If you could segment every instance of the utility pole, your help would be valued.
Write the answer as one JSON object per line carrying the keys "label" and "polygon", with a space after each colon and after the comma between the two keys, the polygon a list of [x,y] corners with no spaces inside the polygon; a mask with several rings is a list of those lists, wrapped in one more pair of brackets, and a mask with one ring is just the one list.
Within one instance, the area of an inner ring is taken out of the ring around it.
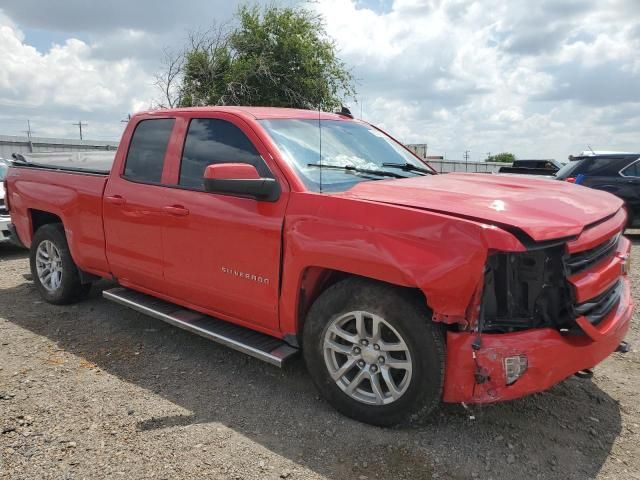
{"label": "utility pole", "polygon": [[489,160],[491,156],[491,152],[487,152],[487,160],[485,161],[489,161]]}
{"label": "utility pole", "polygon": [[31,129],[30,122],[29,118],[27,121],[28,130],[24,131],[27,135],[28,139],[29,152],[33,152],[32,133],[33,133]]}
{"label": "utility pole", "polygon": [[30,122],[30,120],[27,120],[27,123],[28,129],[23,132],[26,133],[29,141],[31,141],[32,133],[33,133],[31,129]]}
{"label": "utility pole", "polygon": [[74,126],[78,126],[79,128],[80,141],[81,140],[83,140],[83,135],[82,128],[83,126],[87,126],[88,124],[81,121],[77,122],[79,123],[73,123]]}
{"label": "utility pole", "polygon": [[125,119],[120,120],[120,123],[129,123],[129,122],[131,119],[131,114],[129,114],[131,113],[127,114],[127,118]]}
{"label": "utility pole", "polygon": [[464,152],[465,166],[465,171],[468,171],[468,165],[469,155],[470,151],[469,150],[465,150]]}

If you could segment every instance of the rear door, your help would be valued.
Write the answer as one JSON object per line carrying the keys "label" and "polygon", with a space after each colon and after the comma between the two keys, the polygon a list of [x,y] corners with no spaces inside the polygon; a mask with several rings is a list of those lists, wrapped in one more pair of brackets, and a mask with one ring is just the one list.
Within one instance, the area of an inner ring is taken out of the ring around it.
{"label": "rear door", "polygon": [[[175,172],[175,187],[167,190],[162,199],[164,206],[170,207],[175,214],[167,217],[163,233],[164,245],[164,276],[172,296],[202,311],[270,332],[278,331],[278,311],[281,241],[281,236],[288,193],[288,186],[273,164],[269,166],[264,159],[270,157],[264,146],[248,124],[231,114],[215,113],[203,118],[184,119],[185,140],[183,150],[176,158],[179,165]],[[217,163],[248,163],[254,165],[262,177],[276,178],[281,184],[282,194],[276,202],[259,201],[249,198],[204,192],[203,177],[206,166]]]}
{"label": "rear door", "polygon": [[168,188],[161,186],[167,149],[175,121],[174,118],[142,119],[136,126],[124,161],[120,172],[112,174],[105,189],[103,212],[107,258],[111,271],[122,285],[138,287],[153,292],[164,293],[163,271],[162,226],[166,216],[162,210],[165,204],[164,191]]}

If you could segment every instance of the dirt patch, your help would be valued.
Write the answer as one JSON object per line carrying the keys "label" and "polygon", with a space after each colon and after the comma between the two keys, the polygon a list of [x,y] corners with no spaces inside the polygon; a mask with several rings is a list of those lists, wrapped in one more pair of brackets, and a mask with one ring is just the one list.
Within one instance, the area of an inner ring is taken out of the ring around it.
{"label": "dirt patch", "polygon": [[[601,478],[640,478],[640,354],[635,350],[626,355],[615,354],[598,367],[592,381],[572,378],[544,393],[508,403],[474,408],[470,412],[457,405],[445,405],[423,424],[399,429],[382,429],[359,424],[337,414],[317,395],[300,360],[283,371],[101,299],[98,286],[88,300],[73,306],[57,307],[41,302],[32,284],[23,278],[29,267],[24,251],[0,245],[0,478],[23,479],[141,478],[168,479],[386,479],[547,478],[570,479]],[[640,301],[640,235],[634,235],[632,275],[634,300]],[[638,313],[627,340],[639,346]]]}

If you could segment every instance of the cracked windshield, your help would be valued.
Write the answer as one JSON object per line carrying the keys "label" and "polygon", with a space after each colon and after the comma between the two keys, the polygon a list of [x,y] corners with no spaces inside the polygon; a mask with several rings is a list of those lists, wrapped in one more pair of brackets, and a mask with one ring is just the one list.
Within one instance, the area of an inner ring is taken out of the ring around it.
{"label": "cracked windshield", "polygon": [[277,119],[275,120],[261,120],[262,124],[277,145],[285,160],[293,166],[309,189],[315,191],[343,191],[362,181],[380,180],[387,178],[405,178],[419,175],[432,174],[432,170],[394,140],[382,132],[365,124],[340,120],[322,120],[320,127],[317,119]]}

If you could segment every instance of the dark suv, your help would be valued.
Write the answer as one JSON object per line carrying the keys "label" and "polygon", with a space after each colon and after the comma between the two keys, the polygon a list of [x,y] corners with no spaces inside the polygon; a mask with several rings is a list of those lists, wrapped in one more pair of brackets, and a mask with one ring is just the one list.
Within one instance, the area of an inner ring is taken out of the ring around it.
{"label": "dark suv", "polygon": [[556,175],[557,179],[566,181],[601,190],[607,191],[619,197],[625,201],[629,218],[628,227],[640,226],[640,153],[583,152],[581,155],[569,157],[570,162],[560,169]]}

